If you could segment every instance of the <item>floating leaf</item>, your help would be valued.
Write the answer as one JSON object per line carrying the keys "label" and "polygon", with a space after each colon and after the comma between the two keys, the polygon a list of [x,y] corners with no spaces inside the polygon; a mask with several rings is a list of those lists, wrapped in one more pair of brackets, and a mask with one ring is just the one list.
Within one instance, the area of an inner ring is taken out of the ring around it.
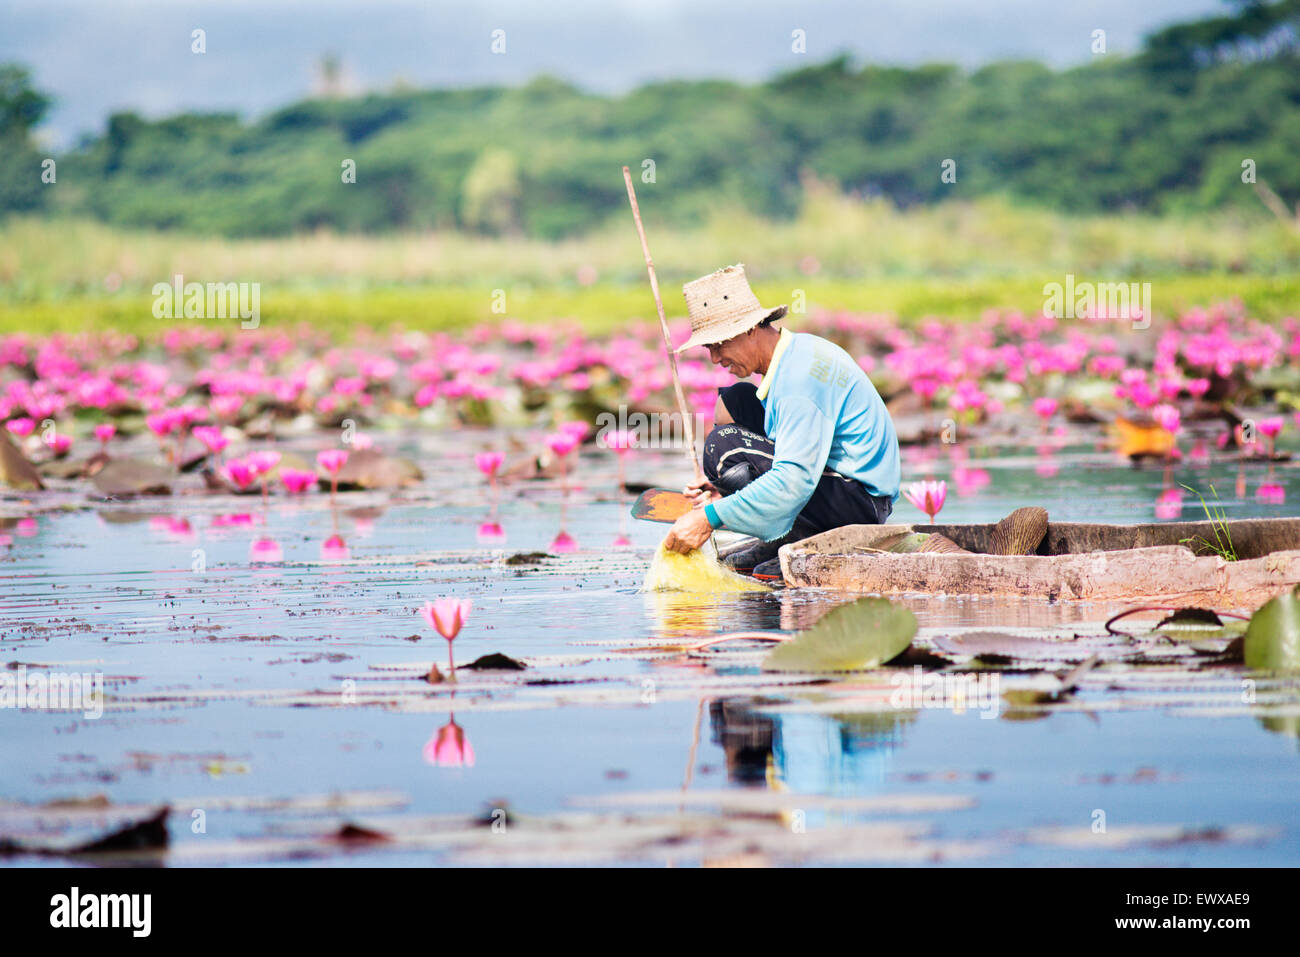
{"label": "floating leaf", "polygon": [[175,472],[145,461],[127,458],[115,459],[109,461],[92,479],[92,483],[105,498],[118,498],[136,495],[170,494]]}
{"label": "floating leaf", "polygon": [[1264,671],[1300,671],[1300,600],[1294,591],[1288,591],[1272,599],[1255,612],[1251,618],[1244,639],[1244,662],[1249,669]]}
{"label": "floating leaf", "polygon": [[837,607],[828,613],[811,628],[773,650],[763,661],[762,669],[772,671],[823,672],[860,670],[877,666],[898,656],[909,646],[917,630],[917,621],[912,612],[881,597],[866,597]]}
{"label": "floating leaf", "polygon": [[10,439],[6,432],[0,429],[0,484],[19,490],[39,490],[44,488],[40,475],[19,449]]}
{"label": "floating leaf", "polygon": [[1191,644],[1198,649],[1216,641],[1228,642],[1244,633],[1247,625],[1246,621],[1234,620],[1226,622],[1212,610],[1197,608],[1186,608],[1178,610],[1160,622],[1152,629],[1152,633],[1162,635],[1172,640]]}
{"label": "floating leaf", "polygon": [[934,645],[942,653],[958,656],[972,656],[990,664],[1007,660],[1030,661],[1080,661],[1096,653],[1107,659],[1118,659],[1135,656],[1140,652],[1136,649],[1109,641],[1078,636],[1069,640],[1055,640],[1037,636],[987,631],[980,631],[951,636],[939,636],[934,639]]}
{"label": "floating leaf", "polygon": [[[404,487],[418,482],[422,477],[422,472],[414,462],[406,458],[385,455],[373,449],[353,450],[337,476],[338,488],[342,490],[369,489],[388,489]],[[321,489],[329,489],[332,480],[328,477],[321,477],[320,484]]]}
{"label": "floating leaf", "polygon": [[471,662],[460,667],[475,670],[525,670],[528,666],[523,662],[501,653],[491,653],[480,657]]}

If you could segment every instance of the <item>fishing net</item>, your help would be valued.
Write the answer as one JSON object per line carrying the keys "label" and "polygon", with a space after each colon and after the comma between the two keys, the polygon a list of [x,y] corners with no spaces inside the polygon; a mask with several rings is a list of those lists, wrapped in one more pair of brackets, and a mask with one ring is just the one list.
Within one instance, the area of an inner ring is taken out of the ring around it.
{"label": "fishing net", "polygon": [[720,564],[715,555],[698,549],[684,555],[670,551],[661,543],[648,569],[642,588],[646,592],[672,591],[702,593],[733,593],[767,591],[767,586],[737,573]]}

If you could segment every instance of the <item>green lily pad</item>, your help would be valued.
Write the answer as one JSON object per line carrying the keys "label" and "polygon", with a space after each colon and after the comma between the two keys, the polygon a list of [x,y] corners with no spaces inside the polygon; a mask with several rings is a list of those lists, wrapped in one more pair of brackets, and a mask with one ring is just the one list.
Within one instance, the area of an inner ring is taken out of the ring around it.
{"label": "green lily pad", "polygon": [[917,630],[917,622],[913,613],[881,597],[865,597],[833,609],[813,626],[790,641],[777,646],[763,661],[762,670],[793,672],[823,672],[852,671],[875,667],[896,657],[908,648]]}
{"label": "green lily pad", "polygon": [[1293,590],[1275,597],[1265,604],[1252,615],[1244,640],[1244,662],[1249,669],[1265,671],[1300,671],[1300,599]]}

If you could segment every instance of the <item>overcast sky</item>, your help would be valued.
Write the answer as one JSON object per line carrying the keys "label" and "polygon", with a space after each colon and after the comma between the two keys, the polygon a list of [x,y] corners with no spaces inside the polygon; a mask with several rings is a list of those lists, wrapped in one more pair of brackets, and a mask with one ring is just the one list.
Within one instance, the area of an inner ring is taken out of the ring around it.
{"label": "overcast sky", "polygon": [[[254,116],[309,94],[321,55],[337,53],[352,84],[359,89],[383,89],[400,80],[422,87],[519,83],[541,72],[559,75],[586,89],[618,93],[650,79],[714,76],[753,81],[849,51],[858,62],[905,64],[939,61],[971,66],[1006,57],[1034,58],[1058,66],[1088,60],[1093,30],[1104,28],[1109,52],[1133,52],[1144,34],[1164,24],[1228,10],[1222,0],[735,0],[491,0],[115,0],[0,0],[0,62],[22,61],[33,69],[37,86],[58,99],[43,132],[56,147],[70,144],[80,132],[100,132],[109,113],[128,108],[153,118],[187,110],[224,110]],[[206,54],[191,53],[191,30],[206,30]],[[806,55],[791,53],[791,34],[797,28],[806,33]],[[492,30],[505,30],[506,53],[498,56],[490,50]]]}

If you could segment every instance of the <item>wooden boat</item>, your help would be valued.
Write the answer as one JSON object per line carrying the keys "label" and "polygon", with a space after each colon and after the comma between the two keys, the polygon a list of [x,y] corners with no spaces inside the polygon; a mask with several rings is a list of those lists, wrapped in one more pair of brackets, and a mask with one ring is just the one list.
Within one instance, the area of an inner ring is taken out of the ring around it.
{"label": "wooden boat", "polygon": [[[1032,555],[988,554],[995,525],[862,525],[842,527],[780,548],[780,559],[786,585],[866,593],[912,593],[1015,596],[1052,601],[1111,600],[1224,608],[1255,607],[1300,581],[1300,518],[1229,520],[1225,525],[1238,560],[1228,561],[1202,544],[1215,541],[1215,529],[1209,521],[1122,525],[1048,522],[1047,532]],[[941,534],[966,551],[953,553],[918,551],[898,554],[884,549],[909,533]]]}

